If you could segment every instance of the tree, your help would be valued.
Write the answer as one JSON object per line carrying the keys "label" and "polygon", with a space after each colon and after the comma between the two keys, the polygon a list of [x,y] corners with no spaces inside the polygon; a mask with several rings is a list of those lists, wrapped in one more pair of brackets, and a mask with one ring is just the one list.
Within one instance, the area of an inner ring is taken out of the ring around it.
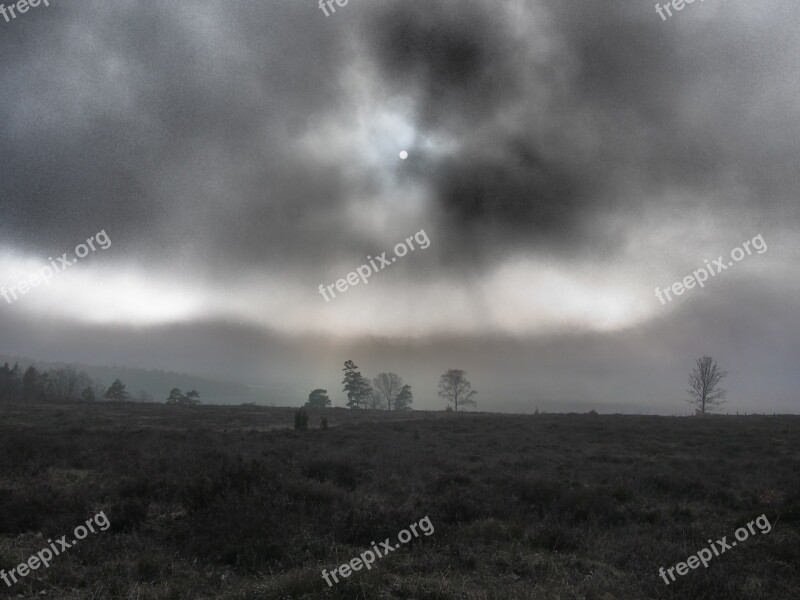
{"label": "tree", "polygon": [[14,367],[10,368],[7,361],[0,370],[0,402],[15,402],[19,400],[21,388],[21,379],[19,366],[15,363]]}
{"label": "tree", "polygon": [[331,399],[327,395],[327,390],[321,389],[315,389],[310,394],[306,406],[314,408],[327,408],[331,406]]}
{"label": "tree", "polygon": [[688,378],[689,388],[688,393],[690,398],[686,401],[694,406],[702,417],[708,412],[718,409],[725,401],[726,391],[720,387],[721,381],[728,375],[727,371],[719,369],[717,364],[710,356],[704,356],[696,360],[696,365]]}
{"label": "tree", "polygon": [[21,390],[22,400],[27,403],[33,402],[39,399],[41,392],[41,386],[42,378],[38,370],[32,364],[24,372],[22,377]]}
{"label": "tree", "polygon": [[448,401],[448,406],[452,403],[456,413],[460,407],[471,406],[477,405],[474,397],[478,393],[472,390],[470,382],[465,378],[465,371],[455,369],[451,369],[441,376],[439,384],[439,395]]}
{"label": "tree", "polygon": [[104,396],[107,400],[120,402],[130,400],[130,394],[124,390],[126,386],[119,379],[115,379],[115,380],[105,393]]}
{"label": "tree", "polygon": [[96,402],[97,398],[95,390],[93,386],[89,385],[82,391],[81,395],[81,399],[85,402]]}
{"label": "tree", "polygon": [[392,410],[395,405],[396,398],[402,387],[402,381],[400,377],[394,373],[381,373],[372,381],[376,392],[376,395],[381,404],[385,404],[388,410]]}
{"label": "tree", "polygon": [[195,390],[190,390],[185,396],[179,388],[173,388],[170,392],[169,396],[165,404],[176,404],[184,406],[192,406],[200,404],[199,393]]}
{"label": "tree", "polygon": [[364,382],[364,407],[371,409],[384,409],[385,407],[382,397],[375,391],[369,381],[365,377]]}
{"label": "tree", "polygon": [[413,397],[410,385],[404,385],[397,396],[395,400],[395,410],[410,410],[413,402]]}
{"label": "tree", "polygon": [[343,391],[347,392],[348,399],[347,406],[353,409],[362,408],[366,408],[368,398],[373,391],[367,379],[357,370],[358,368],[352,360],[345,361],[343,371],[345,372],[345,376],[342,382],[344,386]]}
{"label": "tree", "polygon": [[183,404],[186,398],[183,394],[179,388],[173,388],[170,392],[169,396],[165,404]]}
{"label": "tree", "polygon": [[200,394],[194,388],[190,391],[186,393],[184,403],[191,405],[198,405],[202,402],[199,399]]}
{"label": "tree", "polygon": [[81,399],[85,402],[96,402],[101,398],[104,385],[101,379],[97,379],[93,382],[90,380],[81,393]]}
{"label": "tree", "polygon": [[62,369],[58,369],[50,373],[49,384],[47,392],[48,398],[53,401],[60,402],[76,402],[81,400],[81,394],[92,382],[88,375],[82,371],[78,372],[74,367],[68,365]]}

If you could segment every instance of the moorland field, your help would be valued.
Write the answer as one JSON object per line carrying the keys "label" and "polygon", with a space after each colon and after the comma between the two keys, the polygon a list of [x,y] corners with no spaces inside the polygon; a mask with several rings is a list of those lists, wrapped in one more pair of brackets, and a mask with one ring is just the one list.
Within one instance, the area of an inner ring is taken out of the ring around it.
{"label": "moorland field", "polygon": [[[111,522],[110,530],[93,534],[10,588],[0,581],[0,598],[91,599],[377,599],[454,600],[573,599],[790,600],[800,590],[800,416],[671,417],[567,414],[507,415],[476,413],[312,410],[307,432],[292,429],[294,408],[97,404],[78,405],[0,405],[0,569],[9,570],[102,510]],[[428,515],[435,529],[329,588],[320,575],[323,568],[331,570]],[[756,535],[667,586],[658,575],[659,567],[670,567],[749,522],[765,513],[773,530]],[[321,417],[327,416],[331,428],[320,430]]]}

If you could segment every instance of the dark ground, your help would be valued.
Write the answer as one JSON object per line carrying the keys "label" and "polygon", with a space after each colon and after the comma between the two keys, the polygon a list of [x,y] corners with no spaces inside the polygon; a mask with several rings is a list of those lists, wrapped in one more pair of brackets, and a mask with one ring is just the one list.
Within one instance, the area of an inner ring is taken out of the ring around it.
{"label": "dark ground", "polygon": [[[243,407],[180,407],[102,404],[71,406],[0,406],[0,567],[7,571],[102,510],[113,526],[86,539],[10,588],[0,581],[0,597],[63,599],[276,599],[293,598],[454,600],[459,599],[587,599],[776,600],[796,598],[800,583],[800,417],[741,416],[704,419],[605,415],[505,415],[328,410],[312,412],[309,432],[278,429],[291,426],[294,409]],[[321,577],[321,568],[333,569],[427,515],[436,529],[329,589]],[[731,541],[735,530],[764,513],[773,531],[754,536],[666,587],[657,570],[675,565],[724,535]],[[323,413],[333,428],[318,430]]]}

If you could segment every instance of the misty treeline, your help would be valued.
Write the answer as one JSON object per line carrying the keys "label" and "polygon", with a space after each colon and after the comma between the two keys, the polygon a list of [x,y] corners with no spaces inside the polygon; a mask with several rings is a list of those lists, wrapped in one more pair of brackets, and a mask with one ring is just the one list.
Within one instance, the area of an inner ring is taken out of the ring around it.
{"label": "misty treeline", "polygon": [[0,369],[0,401],[7,402],[22,402],[26,403],[39,402],[93,402],[104,397],[100,381],[94,381],[84,372],[69,366],[57,369],[41,371],[32,365],[23,370],[16,363],[11,368],[7,362]]}
{"label": "misty treeline", "polygon": [[[0,369],[0,402],[11,403],[69,403],[107,401],[118,402],[133,401],[151,404],[155,399],[148,393],[142,390],[134,397],[126,390],[126,386],[119,378],[106,388],[100,380],[94,380],[85,372],[68,365],[62,368],[41,371],[32,365],[22,370],[16,362],[12,368],[7,361]],[[199,393],[193,389],[184,396],[179,389],[174,387],[166,403],[189,404],[199,404]]]}
{"label": "misty treeline", "polygon": [[[379,373],[372,381],[362,375],[354,361],[349,360],[344,363],[343,391],[347,394],[347,407],[353,409],[410,410],[413,398],[410,385],[404,385],[401,378],[397,374],[390,372]],[[464,370],[451,369],[441,376],[439,384],[439,395],[448,402],[448,409],[457,411],[468,406],[476,406],[475,397],[478,393],[471,389],[471,385]],[[327,408],[333,406],[326,389],[315,389],[310,394],[305,406],[315,408]]]}

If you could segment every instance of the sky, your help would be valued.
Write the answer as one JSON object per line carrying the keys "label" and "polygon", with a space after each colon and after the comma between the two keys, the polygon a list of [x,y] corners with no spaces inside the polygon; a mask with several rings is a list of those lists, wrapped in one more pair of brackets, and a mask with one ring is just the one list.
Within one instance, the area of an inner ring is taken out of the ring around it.
{"label": "sky", "polygon": [[[727,371],[728,412],[798,412],[798,257],[800,121],[797,117],[800,5],[775,0],[694,2],[664,21],[649,2],[601,3],[573,0],[351,0],[327,16],[313,0],[50,1],[0,24],[0,284],[6,291],[55,262],[52,279],[0,303],[0,353],[54,360],[173,370],[278,390],[265,403],[300,405],[313,388],[325,388],[341,407],[341,365],[352,358],[367,376],[393,370],[412,386],[417,409],[442,409],[436,382],[448,368],[465,369],[484,411],[584,410],[687,415],[686,380],[696,358],[709,354]],[[656,294],[720,257],[725,270],[663,302]],[[345,291],[336,291],[336,282],[385,252],[390,264]],[[395,245],[410,239],[415,249],[397,257]],[[95,250],[75,248],[96,235]],[[749,253],[730,258],[747,241]]]}

